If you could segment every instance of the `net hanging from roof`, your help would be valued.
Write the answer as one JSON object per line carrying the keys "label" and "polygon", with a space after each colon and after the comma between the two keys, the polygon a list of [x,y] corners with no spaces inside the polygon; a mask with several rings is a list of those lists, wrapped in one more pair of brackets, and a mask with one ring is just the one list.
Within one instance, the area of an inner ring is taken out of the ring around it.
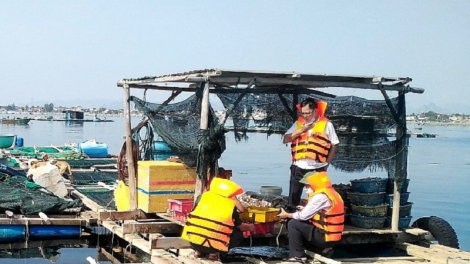
{"label": "net hanging from roof", "polygon": [[[338,152],[332,165],[341,170],[349,172],[358,172],[367,169],[371,171],[384,169],[394,176],[395,167],[394,156],[396,155],[395,144],[386,138],[378,136],[378,132],[383,133],[394,127],[396,123],[386,102],[382,100],[369,100],[353,96],[344,96],[338,97],[313,94],[298,94],[296,102],[300,102],[309,97],[328,102],[325,116],[330,119],[340,137],[340,144]],[[189,166],[214,164],[225,149],[225,131],[224,126],[216,116],[214,110],[210,107],[208,129],[201,132],[200,128],[201,96],[197,93],[182,102],[170,104],[157,104],[144,101],[136,97],[131,97],[137,109],[143,112],[148,117],[156,133],[166,142],[173,152],[177,155]],[[234,133],[236,140],[247,139],[247,131],[254,126],[269,134],[274,133],[283,133],[293,124],[297,109],[294,108],[294,95],[290,94],[262,93],[245,93],[242,89],[240,93],[221,93],[217,94],[233,124]],[[392,98],[391,103],[394,108],[398,108],[398,98]],[[205,175],[201,167],[197,171]],[[197,150],[201,143],[201,153]],[[197,164],[199,154],[199,159],[201,164]]]}
{"label": "net hanging from roof", "polygon": [[197,172],[200,177],[205,178],[207,174],[206,168],[211,165],[216,163],[225,149],[225,130],[222,124],[220,124],[211,106],[209,110],[208,127],[205,131],[200,129],[201,111],[201,96],[197,93],[181,102],[166,105],[146,102],[136,97],[130,97],[135,104],[136,108],[144,113],[149,119],[156,134],[164,140],[172,151],[187,165],[191,167],[197,167]]}

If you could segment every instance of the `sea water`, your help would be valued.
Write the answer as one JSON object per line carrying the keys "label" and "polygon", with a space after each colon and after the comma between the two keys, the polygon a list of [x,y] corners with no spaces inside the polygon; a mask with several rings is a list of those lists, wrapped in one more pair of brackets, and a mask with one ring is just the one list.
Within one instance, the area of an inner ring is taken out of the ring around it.
{"label": "sea water", "polygon": [[[436,138],[418,138],[412,135],[409,142],[408,175],[410,182],[408,189],[410,193],[409,201],[414,203],[412,210],[412,222],[420,217],[435,215],[448,221],[455,230],[458,236],[461,249],[470,251],[470,225],[467,224],[470,219],[469,193],[470,181],[470,127],[458,126],[432,126],[424,125],[421,132],[438,134]],[[233,171],[233,179],[245,189],[259,192],[260,186],[269,185],[282,187],[284,196],[288,194],[289,177],[289,168],[291,161],[290,146],[282,143],[281,135],[269,135],[258,133],[250,133],[247,141],[236,142],[232,132],[226,133],[227,148],[220,160],[220,166]],[[10,125],[0,125],[0,133],[12,133],[24,139],[24,146],[45,146],[52,145],[61,146],[67,143],[78,143],[91,139],[106,143],[111,154],[119,154],[124,140],[125,123],[123,117],[108,117],[116,122],[103,123],[87,122],[79,124],[54,121],[38,121],[32,120],[28,126]],[[349,183],[350,180],[369,177],[387,177],[387,173],[383,171],[366,171],[359,173],[346,173],[331,167],[327,170],[333,183]],[[95,258],[97,249],[60,249],[58,257],[54,263],[88,263],[85,258],[90,255]],[[31,264],[52,262],[45,259],[23,259],[1,258],[0,263],[26,263]],[[139,122],[140,117],[133,117],[132,123],[133,127]]]}

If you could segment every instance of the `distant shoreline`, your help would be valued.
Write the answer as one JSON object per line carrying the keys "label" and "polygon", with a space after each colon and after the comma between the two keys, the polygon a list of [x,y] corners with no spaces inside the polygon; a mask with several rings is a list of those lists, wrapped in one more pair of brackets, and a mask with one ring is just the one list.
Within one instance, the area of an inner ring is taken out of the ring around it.
{"label": "distant shoreline", "polygon": [[433,126],[470,126],[470,121],[460,121],[446,122],[428,121],[427,121],[423,123],[417,122],[413,122],[407,121],[407,125],[411,125],[412,124],[422,126],[432,125]]}

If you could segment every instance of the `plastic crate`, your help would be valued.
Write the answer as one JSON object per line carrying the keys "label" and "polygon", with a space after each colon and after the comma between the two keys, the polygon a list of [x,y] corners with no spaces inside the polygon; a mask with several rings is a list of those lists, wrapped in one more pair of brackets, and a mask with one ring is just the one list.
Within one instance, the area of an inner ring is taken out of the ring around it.
{"label": "plastic crate", "polygon": [[279,210],[278,208],[274,208],[252,207],[247,207],[244,212],[240,214],[240,218],[245,221],[253,221],[259,223],[275,222],[280,220],[280,219],[277,215],[279,214]]}
{"label": "plastic crate", "polygon": [[187,218],[189,214],[192,210],[193,208],[194,200],[192,199],[168,199],[169,206],[168,207],[172,217],[173,218],[178,221],[185,222],[186,222]]}
{"label": "plastic crate", "polygon": [[253,232],[247,231],[243,232],[244,236],[257,235],[269,234],[274,232],[274,222],[269,222],[265,223],[254,223],[254,227],[255,227]]}
{"label": "plastic crate", "polygon": [[168,199],[169,205],[169,210],[172,211],[185,213],[190,212],[193,208],[194,200],[192,199]]}
{"label": "plastic crate", "polygon": [[171,211],[171,214],[172,218],[178,221],[182,222],[186,222],[189,214],[191,212],[183,212]]}

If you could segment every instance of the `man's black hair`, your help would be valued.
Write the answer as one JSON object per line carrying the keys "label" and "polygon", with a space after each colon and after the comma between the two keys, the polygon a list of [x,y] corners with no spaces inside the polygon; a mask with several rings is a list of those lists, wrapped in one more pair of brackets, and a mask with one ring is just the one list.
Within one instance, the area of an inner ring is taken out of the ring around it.
{"label": "man's black hair", "polygon": [[304,107],[308,105],[310,109],[314,110],[317,109],[317,100],[313,98],[310,97],[305,99],[300,103],[301,107]]}

